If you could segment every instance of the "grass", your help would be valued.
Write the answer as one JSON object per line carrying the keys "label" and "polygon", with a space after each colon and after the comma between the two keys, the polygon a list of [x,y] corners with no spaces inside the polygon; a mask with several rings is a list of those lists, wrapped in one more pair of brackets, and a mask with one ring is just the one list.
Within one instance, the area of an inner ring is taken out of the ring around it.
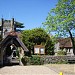
{"label": "grass", "polygon": [[53,69],[57,72],[60,73],[58,72],[62,72],[66,74],[75,74],[75,64],[50,64],[46,65],[46,66]]}

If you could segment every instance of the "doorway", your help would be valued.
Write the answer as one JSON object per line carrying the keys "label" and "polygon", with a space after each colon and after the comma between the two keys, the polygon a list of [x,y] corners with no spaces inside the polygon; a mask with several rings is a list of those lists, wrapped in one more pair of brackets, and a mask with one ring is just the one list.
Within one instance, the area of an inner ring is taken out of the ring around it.
{"label": "doorway", "polygon": [[4,52],[3,61],[3,65],[11,65],[15,63],[15,64],[18,63],[19,65],[19,57],[17,56],[17,52],[15,44],[14,46],[10,44],[8,44]]}

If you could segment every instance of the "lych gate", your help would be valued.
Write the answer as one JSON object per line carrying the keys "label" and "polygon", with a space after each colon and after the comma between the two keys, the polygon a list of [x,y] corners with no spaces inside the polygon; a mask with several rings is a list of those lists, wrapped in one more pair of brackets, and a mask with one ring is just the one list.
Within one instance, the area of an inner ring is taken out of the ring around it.
{"label": "lych gate", "polygon": [[[28,49],[27,48],[23,43],[18,36],[19,34],[19,33],[15,31],[16,27],[15,25],[14,27],[14,20],[13,18],[11,22],[10,19],[8,23],[8,20],[6,24],[5,21],[2,19],[1,23],[1,27],[2,31],[1,29],[1,35],[3,38],[1,42],[0,43],[0,65],[5,65],[17,62],[20,64],[21,64],[20,60],[21,62],[20,58],[24,55],[24,52],[28,52]],[[5,33],[5,31],[6,31],[6,32]]]}

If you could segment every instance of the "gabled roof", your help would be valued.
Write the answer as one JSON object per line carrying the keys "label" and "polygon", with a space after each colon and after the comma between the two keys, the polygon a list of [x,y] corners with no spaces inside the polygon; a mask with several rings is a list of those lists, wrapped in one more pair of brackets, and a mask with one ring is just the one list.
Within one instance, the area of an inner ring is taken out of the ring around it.
{"label": "gabled roof", "polygon": [[59,45],[62,49],[63,48],[72,47],[72,43],[70,38],[60,38],[62,39],[58,39]]}
{"label": "gabled roof", "polygon": [[18,47],[22,47],[23,50],[27,52],[29,51],[22,41],[21,41],[16,32],[10,32],[7,36],[6,38],[1,41],[0,46],[2,48],[6,47],[8,44],[13,44]]}

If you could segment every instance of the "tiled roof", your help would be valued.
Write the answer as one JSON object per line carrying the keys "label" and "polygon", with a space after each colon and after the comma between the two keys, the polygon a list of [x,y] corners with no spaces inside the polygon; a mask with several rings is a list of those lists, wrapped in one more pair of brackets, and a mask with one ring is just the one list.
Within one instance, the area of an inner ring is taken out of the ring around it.
{"label": "tiled roof", "polygon": [[70,38],[62,38],[58,40],[59,44],[59,45],[61,48],[65,47],[63,48],[68,47],[72,47],[72,43]]}
{"label": "tiled roof", "polygon": [[22,47],[23,50],[27,52],[29,51],[22,41],[21,41],[16,32],[12,31],[11,33],[10,31],[6,38],[2,40],[0,44],[1,48],[5,48],[3,47],[6,46],[8,44],[14,44],[18,47]]}

